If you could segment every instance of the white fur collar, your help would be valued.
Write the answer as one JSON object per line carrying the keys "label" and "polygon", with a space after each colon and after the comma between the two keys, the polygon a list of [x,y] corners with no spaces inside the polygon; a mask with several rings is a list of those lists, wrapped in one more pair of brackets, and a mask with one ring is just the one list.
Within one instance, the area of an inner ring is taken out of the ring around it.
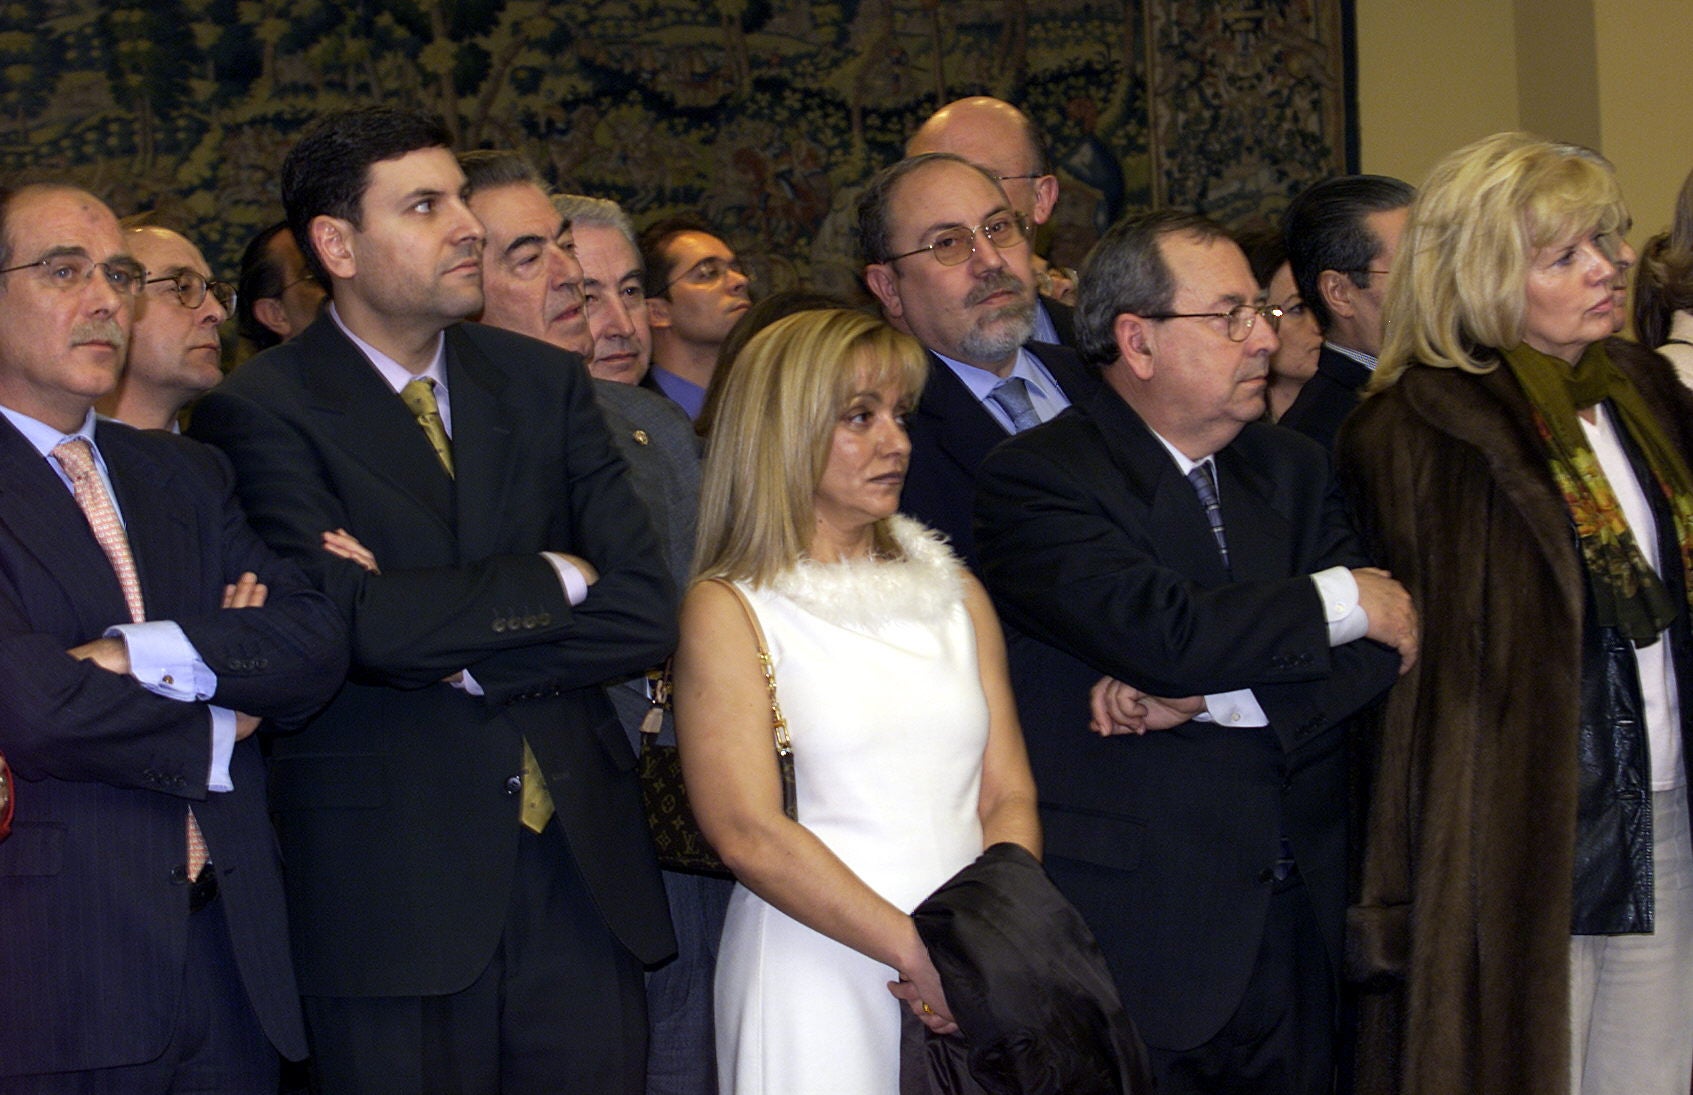
{"label": "white fur collar", "polygon": [[825,564],[805,558],[773,579],[769,589],[786,597],[814,615],[844,627],[865,631],[895,620],[939,620],[962,601],[962,567],[943,537],[910,517],[896,514],[890,520],[890,530],[906,557],[899,560],[857,559]]}

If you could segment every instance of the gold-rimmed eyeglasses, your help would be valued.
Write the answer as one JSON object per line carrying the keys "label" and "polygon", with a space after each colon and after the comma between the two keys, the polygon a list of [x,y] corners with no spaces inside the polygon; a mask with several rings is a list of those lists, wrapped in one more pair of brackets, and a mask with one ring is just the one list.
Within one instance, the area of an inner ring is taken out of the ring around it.
{"label": "gold-rimmed eyeglasses", "polygon": [[997,249],[1009,249],[1027,241],[1029,234],[1029,224],[1021,214],[1003,213],[974,228],[960,226],[943,230],[937,233],[930,244],[888,257],[885,261],[889,263],[927,251],[943,266],[954,266],[967,261],[976,251],[976,237],[978,233]]}
{"label": "gold-rimmed eyeglasses", "polygon": [[1268,323],[1272,330],[1279,330],[1280,319],[1286,312],[1282,307],[1270,305],[1240,304],[1226,312],[1200,313],[1161,313],[1149,314],[1141,318],[1153,320],[1164,320],[1184,318],[1223,318],[1227,320],[1227,337],[1234,342],[1245,342],[1261,315]]}

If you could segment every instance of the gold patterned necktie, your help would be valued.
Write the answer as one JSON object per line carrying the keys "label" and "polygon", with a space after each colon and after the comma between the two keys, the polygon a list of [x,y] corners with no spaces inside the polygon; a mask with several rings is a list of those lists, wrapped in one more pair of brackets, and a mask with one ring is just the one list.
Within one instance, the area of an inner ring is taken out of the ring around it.
{"label": "gold patterned necktie", "polygon": [[451,449],[451,443],[442,420],[434,390],[434,381],[427,378],[417,378],[408,382],[400,391],[401,399],[417,419],[448,476],[454,477],[454,464]]}
{"label": "gold patterned necktie", "polygon": [[[77,436],[62,442],[50,452],[72,481],[74,499],[82,510],[99,545],[116,573],[133,623],[145,622],[145,610],[138,576],[128,540],[111,498],[96,468],[89,441]],[[188,881],[196,880],[209,858],[207,846],[193,813],[189,807],[186,823]]]}

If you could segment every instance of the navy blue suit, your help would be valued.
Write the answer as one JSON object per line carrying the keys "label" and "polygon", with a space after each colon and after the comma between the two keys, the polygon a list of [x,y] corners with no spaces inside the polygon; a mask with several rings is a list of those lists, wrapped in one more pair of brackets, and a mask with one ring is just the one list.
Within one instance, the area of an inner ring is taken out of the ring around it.
{"label": "navy blue suit", "polygon": [[[266,1036],[288,1058],[305,1056],[276,842],[266,813],[265,774],[256,737],[235,743],[229,793],[207,793],[212,724],[205,704],[156,697],[130,678],[78,661],[64,652],[131,620],[116,576],[76,502],[49,464],[7,420],[0,419],[0,746],[19,778],[14,834],[0,845],[0,1076],[134,1065],[158,1058],[176,1029],[190,915],[207,915],[220,905],[229,931],[238,978]],[[214,703],[270,719],[277,728],[299,723],[326,701],[343,679],[347,640],[337,612],[296,567],[276,556],[246,527],[227,464],[213,449],[164,434],[101,421],[95,433],[125,525],[149,618],[179,623],[202,659],[219,677]],[[205,913],[191,914],[184,875],[185,817],[191,804],[217,870],[220,896]],[[264,608],[220,610],[224,585],[253,570],[270,590]]]}
{"label": "navy blue suit", "polygon": [[1360,403],[1360,391],[1372,374],[1368,367],[1324,344],[1320,352],[1316,372],[1301,388],[1294,401],[1279,419],[1278,424],[1306,435],[1332,453],[1340,425]]}

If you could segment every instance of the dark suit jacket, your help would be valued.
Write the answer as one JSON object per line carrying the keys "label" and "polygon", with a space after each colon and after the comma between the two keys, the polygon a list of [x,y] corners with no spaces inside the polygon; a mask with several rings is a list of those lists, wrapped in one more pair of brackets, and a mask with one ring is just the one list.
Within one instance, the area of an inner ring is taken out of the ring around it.
{"label": "dark suit jacket", "polygon": [[[487,967],[508,909],[519,838],[517,776],[526,739],[545,773],[563,832],[607,926],[646,963],[665,958],[674,947],[628,746],[601,684],[661,662],[675,644],[675,590],[577,358],[530,338],[471,323],[447,328],[445,360],[457,480],[445,476],[417,422],[328,314],[298,337],[243,364],[197,407],[191,429],[229,452],[256,529],[280,551],[298,560],[350,620],[354,661],[348,685],[304,732],[276,743],[271,790],[284,852],[302,989],[320,995],[437,995],[460,991]],[[543,548],[582,555],[601,571],[585,602],[571,607]],[[321,532],[344,526],[376,555],[379,577],[321,550]],[[487,692],[479,698],[440,682],[467,668]]]}
{"label": "dark suit jacket", "polygon": [[1332,453],[1340,425],[1359,404],[1361,389],[1371,376],[1371,371],[1364,365],[1324,344],[1320,352],[1316,373],[1304,384],[1278,424],[1306,435]]}
{"label": "dark suit jacket", "polygon": [[[929,377],[918,403],[908,420],[912,452],[901,500],[902,511],[949,536],[954,550],[974,570],[977,566],[972,518],[977,471],[988,451],[1011,435],[943,361],[931,353]],[[1047,344],[1030,342],[1026,347],[1038,357],[1073,404],[1100,385],[1071,349]]]}
{"label": "dark suit jacket", "polygon": [[[0,745],[20,780],[14,833],[0,847],[0,1075],[112,1067],[154,1060],[166,1047],[179,1015],[189,912],[184,874],[186,810],[191,804],[214,861],[241,984],[270,1040],[291,1059],[306,1053],[287,938],[280,866],[265,806],[265,775],[256,737],[236,743],[231,760],[232,793],[207,793],[211,738],[208,706],[154,696],[135,681],[64,653],[130,618],[116,577],[77,504],[50,466],[10,423],[0,419]],[[213,450],[182,439],[101,421],[95,432],[127,530],[149,618],[176,621],[219,682],[212,702],[286,724],[300,722],[333,693],[346,669],[346,631],[330,603],[250,531],[235,501],[231,470]],[[221,611],[223,587],[250,569],[269,586],[264,608]]]}
{"label": "dark suit jacket", "polygon": [[1076,345],[1074,311],[1072,306],[1048,297],[1042,296],[1037,298],[1039,303],[1046,311],[1058,335],[1059,344],[1073,349]]}
{"label": "dark suit jacket", "polygon": [[[997,448],[982,465],[977,530],[985,581],[1006,621],[1025,634],[1012,646],[1013,678],[1041,801],[1049,868],[1088,921],[1113,969],[1125,1004],[1150,1046],[1188,1049],[1214,1035],[1239,1004],[1260,944],[1280,835],[1288,836],[1338,971],[1345,900],[1345,775],[1342,722],[1396,679],[1397,654],[1366,640],[1330,650],[1322,606],[1308,575],[1328,567],[1364,563],[1318,447],[1277,428],[1253,422],[1215,459],[1234,575],[1229,578],[1195,491],[1154,435],[1115,392],[1103,386],[1087,402]],[[1239,729],[1197,722],[1140,736],[1097,737],[1087,730],[1088,687],[1105,673],[1161,696],[1185,696],[1251,688],[1270,721],[1269,728]]]}
{"label": "dark suit jacket", "polygon": [[[631,485],[646,508],[677,589],[685,587],[691,573],[701,480],[698,436],[682,408],[662,393],[627,384],[596,379],[593,383],[596,400],[606,420],[616,447],[629,465]],[[650,707],[644,673],[609,687],[607,691],[633,749],[640,751],[639,728]],[[665,744],[675,744],[674,715],[666,711],[659,740]]]}

